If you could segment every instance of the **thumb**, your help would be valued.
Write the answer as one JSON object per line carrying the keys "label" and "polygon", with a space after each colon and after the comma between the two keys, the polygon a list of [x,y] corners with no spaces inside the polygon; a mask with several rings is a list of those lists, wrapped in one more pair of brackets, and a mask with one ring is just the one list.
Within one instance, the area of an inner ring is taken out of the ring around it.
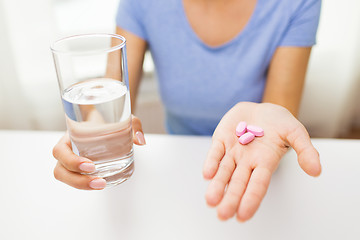
{"label": "thumb", "polygon": [[133,142],[138,145],[145,145],[146,143],[144,136],[143,130],[142,129],[142,125],[140,119],[133,115],[132,116],[132,120],[133,138]]}
{"label": "thumb", "polygon": [[300,166],[308,175],[313,176],[319,176],[321,172],[321,167],[319,154],[312,144],[310,137],[307,131],[303,125],[299,121],[297,125],[288,135],[286,139],[296,152],[298,157],[298,162]]}

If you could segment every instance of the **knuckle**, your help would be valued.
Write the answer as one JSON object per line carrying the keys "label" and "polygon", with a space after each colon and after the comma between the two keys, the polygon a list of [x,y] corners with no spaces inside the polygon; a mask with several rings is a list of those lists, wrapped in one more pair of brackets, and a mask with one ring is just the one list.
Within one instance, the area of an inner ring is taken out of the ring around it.
{"label": "knuckle", "polygon": [[230,187],[227,192],[228,195],[230,199],[236,199],[236,200],[241,198],[242,195],[241,192],[233,190],[235,189],[230,189]]}
{"label": "knuckle", "polygon": [[55,145],[52,151],[52,153],[54,157],[54,158],[58,159],[59,154],[60,150],[59,146],[57,145],[59,144]]}
{"label": "knuckle", "polygon": [[247,194],[249,194],[249,198],[253,200],[254,203],[257,202],[255,203],[259,202],[260,204],[261,200],[262,202],[263,196],[261,193],[253,191],[252,191]]}
{"label": "knuckle", "polygon": [[65,166],[66,164],[66,168],[72,171],[78,171],[78,167],[79,169],[78,165],[80,165],[80,161],[79,163],[78,158],[74,157],[69,157],[70,158],[66,159],[66,161],[64,161]]}
{"label": "knuckle", "polygon": [[139,123],[140,121],[141,120],[137,117],[133,115],[132,116],[132,122],[135,123]]}
{"label": "knuckle", "polygon": [[81,175],[76,181],[72,182],[71,186],[72,186],[77,189],[84,190],[92,190],[94,189],[90,188],[90,182],[95,178],[90,176],[85,175]]}
{"label": "knuckle", "polygon": [[222,170],[223,171],[227,174],[225,175],[229,175],[231,176],[233,174],[234,166],[231,164],[225,162],[221,162],[220,166]]}
{"label": "knuckle", "polygon": [[[267,187],[267,183],[265,181],[257,179],[252,179],[252,184],[254,188],[254,190],[256,189],[256,192],[262,193],[262,192],[266,191]],[[255,192],[255,191],[251,191],[254,192]]]}
{"label": "knuckle", "polygon": [[135,116],[132,116],[132,121],[133,127],[140,128],[141,130],[142,126],[141,122],[139,118]]}
{"label": "knuckle", "polygon": [[216,176],[211,183],[213,184],[211,185],[215,188],[221,188],[225,187],[228,183],[228,181],[222,177],[219,177],[217,174]]}
{"label": "knuckle", "polygon": [[231,178],[231,182],[232,184],[237,186],[237,188],[242,187],[240,188],[245,188],[247,184],[247,181],[240,176],[235,176],[235,175]]}
{"label": "knuckle", "polygon": [[59,168],[57,165],[54,169],[53,174],[56,180],[61,181],[61,175],[59,169]]}
{"label": "knuckle", "polygon": [[86,190],[88,189],[87,184],[82,181],[77,181],[75,182],[74,182],[70,185],[73,187],[77,189]]}

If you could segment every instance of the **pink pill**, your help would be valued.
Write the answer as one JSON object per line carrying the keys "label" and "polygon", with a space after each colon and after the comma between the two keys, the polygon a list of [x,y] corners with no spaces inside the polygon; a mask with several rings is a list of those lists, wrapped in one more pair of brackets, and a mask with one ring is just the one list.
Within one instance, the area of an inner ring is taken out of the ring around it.
{"label": "pink pill", "polygon": [[246,132],[247,124],[246,122],[242,121],[241,123],[240,121],[236,128],[236,134],[239,138],[241,136]]}
{"label": "pink pill", "polygon": [[239,138],[239,142],[244,145],[248,144],[249,143],[254,140],[255,136],[255,135],[250,132],[248,132],[244,134]]}
{"label": "pink pill", "polygon": [[257,137],[265,136],[264,135],[264,130],[260,127],[252,125],[248,125],[247,127],[247,131],[252,133]]}

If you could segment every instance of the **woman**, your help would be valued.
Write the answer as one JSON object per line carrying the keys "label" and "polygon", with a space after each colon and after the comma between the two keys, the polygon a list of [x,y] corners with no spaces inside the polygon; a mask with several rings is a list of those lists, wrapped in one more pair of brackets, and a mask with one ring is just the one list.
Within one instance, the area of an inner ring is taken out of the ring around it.
{"label": "woman", "polygon": [[[300,164],[304,171],[313,176],[320,175],[321,169],[318,154],[312,145],[306,130],[295,118],[298,111],[308,61],[317,30],[321,0],[167,0],[122,0],[117,14],[117,33],[124,36],[127,40],[128,63],[132,103],[134,107],[142,72],[142,64],[146,49],[150,48],[156,67],[161,95],[166,111],[166,126],[169,133],[178,134],[213,135],[213,143],[204,166],[204,177],[211,180],[206,196],[207,203],[211,206],[218,206],[218,215],[220,219],[228,219],[235,215],[239,221],[245,221],[253,216],[266,192],[272,174],[276,169],[281,158],[291,145],[297,152]],[[90,160],[78,158],[72,152],[66,135],[54,149],[54,155],[59,161],[55,171],[56,178],[74,187],[85,189],[101,189],[106,186],[103,180],[79,174],[85,170],[91,171],[93,167],[86,169],[82,166],[92,164]],[[265,131],[264,137],[246,146],[239,145],[234,129],[239,121],[246,121],[263,127]],[[134,133],[134,143],[139,144],[145,143],[139,119],[134,118],[133,123]]]}

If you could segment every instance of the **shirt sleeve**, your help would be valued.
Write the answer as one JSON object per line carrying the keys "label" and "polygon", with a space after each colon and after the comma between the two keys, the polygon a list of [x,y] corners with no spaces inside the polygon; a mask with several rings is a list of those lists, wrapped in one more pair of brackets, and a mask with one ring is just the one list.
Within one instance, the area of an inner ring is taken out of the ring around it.
{"label": "shirt sleeve", "polygon": [[280,46],[296,46],[303,47],[312,46],[316,44],[316,35],[318,27],[321,7],[321,0],[303,0],[301,4],[297,8],[294,12],[287,28],[280,43]]}
{"label": "shirt sleeve", "polygon": [[147,37],[146,30],[143,23],[144,23],[144,14],[142,10],[141,5],[138,0],[120,0],[116,17],[116,22],[117,26],[126,30],[132,33],[145,40],[147,40]]}

